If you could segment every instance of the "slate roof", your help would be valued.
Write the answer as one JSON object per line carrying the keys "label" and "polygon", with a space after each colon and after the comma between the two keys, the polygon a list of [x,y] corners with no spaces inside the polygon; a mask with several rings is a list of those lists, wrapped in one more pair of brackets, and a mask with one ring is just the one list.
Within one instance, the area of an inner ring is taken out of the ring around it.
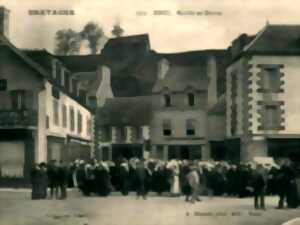
{"label": "slate roof", "polygon": [[262,32],[257,34],[256,38],[253,41],[248,47],[246,51],[254,52],[269,53],[291,53],[300,54],[300,25],[267,25]]}
{"label": "slate roof", "polygon": [[123,36],[114,38],[110,38],[105,45],[104,49],[106,49],[124,44],[128,45],[136,43],[140,43],[145,45],[149,47],[150,50],[150,43],[148,34],[139,34],[137,35]]}
{"label": "slate roof", "polygon": [[49,72],[51,73],[52,69],[52,65],[51,58],[54,58],[47,50],[43,49],[22,49],[21,51],[23,52],[30,58],[41,66]]}
{"label": "slate roof", "polygon": [[169,68],[169,69],[164,79],[162,80],[159,79],[156,83],[153,89],[154,94],[155,93],[160,92],[162,89],[167,88],[172,91],[178,92],[183,91],[190,87],[191,87],[196,90],[207,90],[208,84],[208,82],[206,74],[206,69],[203,65],[185,66],[174,65]]}
{"label": "slate roof", "polygon": [[56,58],[60,59],[69,70],[73,72],[87,72],[96,71],[99,65],[101,64],[105,64],[104,56],[97,54],[99,55],[81,55],[61,56],[56,56]]}
{"label": "slate roof", "polygon": [[[75,97],[71,94],[64,88],[60,87],[52,77],[51,72],[48,68],[45,63],[49,63],[49,59],[51,58],[47,58],[52,55],[45,50],[21,50],[19,49],[10,42],[5,36],[1,35],[0,36],[0,46],[8,47],[10,49],[19,57],[29,66],[33,69],[44,78],[50,82],[53,85],[60,89],[61,91],[75,100],[80,104],[88,109],[89,109],[86,105],[82,103],[79,99]],[[34,57],[30,54],[33,53]],[[35,59],[39,59],[40,60],[35,60]],[[41,60],[42,58],[42,61],[38,61]],[[37,55],[34,54],[36,53]]]}
{"label": "slate roof", "polygon": [[8,47],[10,49],[26,63],[43,77],[51,80],[51,77],[48,72],[44,68],[34,61],[29,57],[10,42],[5,36],[1,35],[0,36],[0,45]]}
{"label": "slate roof", "polygon": [[[150,45],[148,34],[140,34],[109,39],[105,45],[101,55],[84,55],[62,56],[55,56],[63,62],[65,66],[73,72],[89,72],[96,71],[99,65],[107,65],[111,71],[111,80],[112,90],[115,97],[129,97],[151,95],[157,80],[157,63],[162,58],[166,58],[171,64],[176,66],[171,68],[172,73],[175,70],[176,75],[169,80],[169,82],[176,85],[176,89],[182,89],[179,85],[184,86],[184,83],[176,84],[177,81],[184,80],[187,85],[191,85],[202,90],[207,83],[203,77],[196,77],[193,80],[194,72],[205,74],[205,69],[206,60],[209,55],[213,55],[220,59],[218,65],[218,75],[221,79],[220,86],[220,92],[224,92],[225,88],[223,80],[225,68],[222,63],[226,57],[224,57],[226,50],[209,50],[182,52],[169,54],[170,53],[157,53],[146,48],[142,48],[145,53],[135,54],[135,48],[126,48],[133,43],[140,43],[144,46]],[[182,77],[178,74],[177,69],[187,77]],[[191,82],[191,80],[202,83],[195,86],[195,82]],[[185,78],[190,78],[190,80]]]}
{"label": "slate roof", "polygon": [[97,71],[93,71],[95,72],[84,72],[74,73],[72,77],[73,77],[77,80],[81,82],[84,86],[85,90],[92,95],[96,95],[96,93],[101,83],[102,79],[99,79]]}
{"label": "slate roof", "polygon": [[[153,88],[154,93],[160,92],[163,88],[167,88],[172,91],[183,91],[188,88],[191,87],[197,90],[201,90],[205,91],[208,87],[207,66],[207,60],[209,56],[214,56],[217,62],[217,72],[218,80],[224,81],[225,77],[225,70],[227,51],[225,50],[203,50],[201,51],[195,51],[178,53],[168,54],[159,54],[160,57],[168,60],[170,64],[170,67],[164,79],[162,80],[158,80]],[[217,82],[221,85],[225,85],[226,82]],[[220,87],[224,93],[225,87]]]}
{"label": "slate roof", "polygon": [[103,107],[98,110],[96,114],[97,118],[96,120],[98,125],[103,126],[103,125],[118,126],[138,126],[149,125],[152,119],[152,96],[141,96],[139,97],[123,97],[107,99]]}

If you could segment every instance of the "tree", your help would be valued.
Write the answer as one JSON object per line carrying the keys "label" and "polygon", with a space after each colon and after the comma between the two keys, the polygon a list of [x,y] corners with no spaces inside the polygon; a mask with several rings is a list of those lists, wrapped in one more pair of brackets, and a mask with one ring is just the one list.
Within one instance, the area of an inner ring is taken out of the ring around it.
{"label": "tree", "polygon": [[124,31],[121,27],[120,24],[121,23],[116,23],[113,27],[112,31],[111,32],[113,36],[117,37],[121,37],[123,35]]}
{"label": "tree", "polygon": [[75,54],[79,53],[81,41],[80,35],[78,33],[71,29],[64,29],[62,30],[58,30],[56,33],[55,39],[56,43],[55,50],[55,54],[62,55],[68,55]]}
{"label": "tree", "polygon": [[104,33],[102,28],[97,24],[93,22],[88,22],[90,23],[86,24],[82,31],[80,33],[81,38],[87,40],[89,44],[89,48],[90,48],[92,54],[96,54],[99,50],[100,46],[100,39],[104,37]]}

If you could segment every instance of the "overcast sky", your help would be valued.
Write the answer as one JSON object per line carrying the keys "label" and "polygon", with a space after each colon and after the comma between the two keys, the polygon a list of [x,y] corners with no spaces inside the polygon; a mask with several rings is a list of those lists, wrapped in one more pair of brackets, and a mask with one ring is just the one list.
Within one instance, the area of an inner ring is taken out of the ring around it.
{"label": "overcast sky", "polygon": [[[100,24],[103,28],[107,36],[111,36],[110,32],[114,23],[119,18],[122,26],[125,31],[124,35],[131,35],[135,34],[148,33],[150,37],[151,48],[159,52],[175,52],[204,49],[210,49],[227,48],[233,39],[242,33],[254,34],[265,26],[267,20],[271,24],[300,24],[300,15],[299,10],[300,6],[295,5],[297,1],[289,0],[213,0],[50,0],[46,1],[36,0],[0,0],[0,5],[4,6],[10,10],[10,39],[18,48],[45,48],[52,52],[54,47],[54,37],[57,30],[65,28],[71,28],[79,32],[87,22],[94,21]],[[66,9],[75,11],[75,15],[71,16],[30,16],[27,11],[35,9],[46,9],[55,10]],[[203,11],[219,12],[223,15],[197,16],[188,15],[184,16],[180,16],[176,14],[177,10],[198,12]],[[168,10],[172,14],[168,16],[163,16],[153,15],[153,10]],[[137,12],[147,12],[147,15],[142,16],[138,16]]]}

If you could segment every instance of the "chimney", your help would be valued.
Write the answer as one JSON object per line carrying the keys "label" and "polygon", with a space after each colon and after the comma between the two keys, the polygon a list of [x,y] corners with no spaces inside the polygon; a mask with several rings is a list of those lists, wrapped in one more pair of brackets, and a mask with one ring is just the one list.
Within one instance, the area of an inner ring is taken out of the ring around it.
{"label": "chimney", "polygon": [[169,66],[169,61],[166,59],[165,58],[161,59],[158,63],[158,78],[162,80],[164,80],[165,76],[167,73],[169,69],[170,65]]}
{"label": "chimney", "polygon": [[98,69],[97,70],[97,81],[98,85],[96,93],[95,93],[97,101],[97,105],[98,107],[102,107],[104,104],[107,98],[113,98],[114,96],[112,91],[111,82],[111,72],[110,68],[104,65],[99,65]]}
{"label": "chimney", "polygon": [[9,38],[9,15],[10,11],[4,7],[2,6],[0,6],[0,35],[2,35],[6,37],[7,38]]}

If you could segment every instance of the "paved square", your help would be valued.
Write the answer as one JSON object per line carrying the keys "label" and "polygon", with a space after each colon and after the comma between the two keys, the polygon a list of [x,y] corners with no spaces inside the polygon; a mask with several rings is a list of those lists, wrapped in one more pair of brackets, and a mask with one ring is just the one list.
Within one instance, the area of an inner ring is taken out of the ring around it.
{"label": "paved square", "polygon": [[290,219],[300,216],[300,209],[280,210],[274,209],[278,200],[277,197],[269,197],[266,199],[267,205],[267,211],[254,211],[252,207],[252,199],[248,198],[240,199],[236,198],[218,197],[212,198],[202,197],[202,201],[195,204],[186,203],[183,197],[176,198],[166,197],[158,197],[154,194],[149,195],[148,200],[138,199],[132,194],[128,196],[120,196],[117,192],[111,196],[106,198],[100,197],[83,197],[75,190],[70,191],[68,200],[30,200],[30,192],[26,190],[13,191],[9,190],[0,190],[0,225],[82,225],[173,225],[177,224],[196,225],[224,225],[228,224],[232,225],[241,224],[245,225],[262,224],[278,225]]}

